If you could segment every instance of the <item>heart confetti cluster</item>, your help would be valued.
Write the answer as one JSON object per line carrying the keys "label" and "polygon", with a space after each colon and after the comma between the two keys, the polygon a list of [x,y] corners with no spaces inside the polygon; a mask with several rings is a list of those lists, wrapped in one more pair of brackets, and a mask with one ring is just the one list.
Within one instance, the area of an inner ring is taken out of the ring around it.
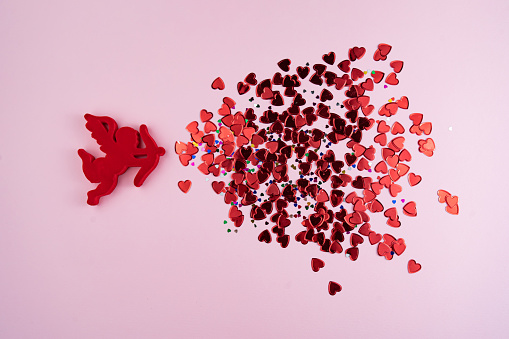
{"label": "heart confetti cluster", "polygon": [[[405,96],[389,99],[378,108],[379,120],[370,116],[376,110],[369,93],[382,86],[386,88],[400,84],[398,77],[403,68],[403,61],[391,60],[389,72],[377,70],[363,70],[353,65],[367,54],[365,47],[354,47],[348,50],[347,58],[336,63],[336,55],[333,51],[322,56],[323,63],[301,65],[292,70],[290,59],[283,59],[277,64],[280,69],[269,78],[258,81],[255,73],[251,73],[237,83],[236,90],[239,95],[253,94],[249,101],[253,106],[240,111],[231,97],[224,97],[217,111],[218,120],[213,120],[214,114],[204,109],[200,112],[201,124],[195,120],[186,127],[192,139],[188,142],[176,142],[175,149],[183,166],[196,166],[203,174],[217,177],[210,183],[214,192],[223,197],[225,203],[230,206],[228,217],[235,227],[240,227],[248,217],[255,228],[264,223],[265,229],[259,233],[258,240],[263,243],[271,243],[273,239],[285,249],[292,239],[288,233],[290,225],[295,224],[294,241],[304,245],[310,243],[327,253],[345,253],[353,262],[359,257],[359,246],[367,239],[379,255],[389,260],[402,254],[406,248],[404,239],[375,232],[370,225],[371,215],[382,213],[389,227],[400,228],[401,222],[397,206],[386,208],[382,192],[386,190],[393,199],[403,192],[400,179],[406,176],[410,187],[418,185],[422,180],[421,176],[410,171],[411,152],[405,147],[405,131],[416,135],[415,148],[427,157],[433,156],[436,142],[431,138],[432,122],[423,122],[423,113],[406,114],[407,119],[391,122],[399,112],[401,117],[409,109],[409,99]],[[393,47],[380,43],[373,56],[374,61],[385,61]],[[417,217],[417,203],[409,200],[399,209],[405,216]],[[440,202],[446,202],[449,209],[457,211],[457,205],[451,205],[457,197],[439,191]],[[326,265],[321,259],[313,258],[311,262],[312,271],[317,272]],[[226,85],[220,77],[212,82],[211,89],[224,90]],[[337,283],[330,281],[328,289],[332,296],[343,288]],[[412,259],[407,266],[410,273],[419,271],[421,266]],[[185,194],[189,189],[190,182],[179,182],[179,186]],[[376,131],[371,144],[366,136],[370,130]]]}

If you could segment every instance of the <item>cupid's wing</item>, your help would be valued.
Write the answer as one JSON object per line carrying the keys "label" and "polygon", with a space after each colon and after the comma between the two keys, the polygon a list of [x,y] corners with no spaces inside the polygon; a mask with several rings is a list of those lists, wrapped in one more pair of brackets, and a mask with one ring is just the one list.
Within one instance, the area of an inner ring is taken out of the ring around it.
{"label": "cupid's wing", "polygon": [[116,131],[118,127],[116,123],[112,118],[104,116],[95,116],[90,114],[86,114],[85,119],[87,120],[86,127],[91,133],[91,135],[97,142],[100,146],[101,151],[105,152],[115,144],[114,136]]}
{"label": "cupid's wing", "polygon": [[156,167],[159,161],[159,157],[165,154],[164,148],[158,147],[153,138],[149,135],[148,130],[146,125],[140,125],[140,134],[142,139],[145,144],[145,149],[143,149],[143,153],[146,154],[146,158],[142,158],[143,163],[134,179],[134,183],[136,187],[140,187],[148,176]]}

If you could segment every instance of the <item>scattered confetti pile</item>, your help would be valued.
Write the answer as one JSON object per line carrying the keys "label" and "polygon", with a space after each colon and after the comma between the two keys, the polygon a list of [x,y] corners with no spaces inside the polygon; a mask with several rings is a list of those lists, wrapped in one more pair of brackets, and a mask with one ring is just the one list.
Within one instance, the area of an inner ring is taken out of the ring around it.
{"label": "scattered confetti pile", "polygon": [[[176,142],[175,149],[183,166],[194,166],[204,174],[216,177],[211,183],[212,189],[230,206],[228,217],[235,227],[242,226],[247,217],[255,227],[263,226],[257,240],[263,243],[271,243],[273,239],[285,249],[291,241],[317,246],[321,252],[344,253],[354,262],[359,257],[359,246],[366,240],[377,247],[377,254],[389,260],[402,254],[406,248],[404,239],[375,232],[370,225],[371,215],[382,213],[388,226],[396,228],[401,226],[399,211],[410,217],[417,217],[417,202],[400,199],[402,207],[395,206],[400,200],[392,200],[393,207],[387,208],[383,196],[388,194],[394,199],[403,192],[400,179],[406,175],[410,187],[418,185],[422,180],[421,176],[410,171],[411,154],[406,145],[405,131],[415,135],[414,148],[430,158],[435,150],[434,140],[428,137],[432,130],[432,122],[423,122],[423,113],[408,113],[409,101],[408,97],[390,98],[376,109],[369,96],[376,88],[383,90],[400,83],[398,77],[403,68],[403,60],[390,60],[388,71],[364,70],[355,64],[366,55],[365,47],[353,47],[348,51],[347,58],[336,63],[336,55],[333,51],[322,56],[323,63],[300,65],[293,69],[291,59],[280,60],[279,69],[270,78],[258,80],[255,73],[248,74],[236,87],[238,95],[252,94],[247,108],[239,111],[233,98],[224,97],[217,113],[201,110],[200,121],[190,122],[186,128],[191,136],[190,142]],[[386,44],[380,44],[373,55],[374,62],[386,60],[392,47]],[[321,260],[313,257],[311,265],[313,271],[318,272],[326,264]],[[341,285],[331,281],[328,288],[331,296],[342,290]],[[222,90],[226,87],[220,77],[212,82],[211,89]],[[413,262],[407,266],[410,273],[418,272],[420,265]],[[391,122],[397,114],[406,118]],[[379,116],[378,121],[371,115],[377,110]],[[185,193],[191,184],[183,187],[179,186]],[[291,238],[290,225],[295,229]]]}

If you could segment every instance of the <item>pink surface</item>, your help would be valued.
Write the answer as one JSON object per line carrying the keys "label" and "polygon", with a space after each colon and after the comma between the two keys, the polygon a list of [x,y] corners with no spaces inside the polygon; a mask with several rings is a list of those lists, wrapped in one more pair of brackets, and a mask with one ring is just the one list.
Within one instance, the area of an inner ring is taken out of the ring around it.
{"label": "pink surface", "polygon": [[[363,2],[258,1],[247,4],[231,1],[172,3],[165,1],[146,3],[107,1],[66,2],[4,1],[0,3],[0,225],[0,338],[308,338],[312,337],[387,338],[498,338],[508,336],[509,304],[507,262],[506,167],[507,111],[504,99],[508,92],[508,3],[503,1]],[[248,73],[273,74],[278,60],[288,57],[298,63],[317,62],[322,54],[333,50],[342,57],[351,46],[366,46],[369,58],[380,41],[392,44],[394,56],[406,61],[399,84],[392,94],[410,97],[410,110],[421,112],[434,124],[433,136],[438,148],[432,159],[417,154],[413,163],[424,182],[403,195],[418,202],[418,218],[402,217],[403,226],[392,234],[405,238],[408,248],[402,256],[389,262],[375,254],[375,247],[364,246],[356,263],[294,242],[286,249],[257,242],[258,231],[246,223],[237,234],[225,232],[227,208],[196,168],[183,168],[172,151],[175,140],[187,140],[186,123],[199,118],[200,109],[216,110],[223,94],[233,93],[233,85]],[[84,125],[84,113],[113,116],[122,127],[147,124],[154,139],[169,151],[141,188],[133,187],[134,170],[121,177],[117,189],[97,207],[86,206],[86,191],[94,187],[84,178],[76,151],[81,148],[100,154]],[[436,190],[442,188],[459,196],[460,216],[448,215],[436,200]],[[217,75],[226,80],[226,93],[213,92],[209,85]],[[339,282],[344,290],[332,298],[326,291],[329,279]],[[326,265],[318,274],[311,271],[310,257],[324,258]],[[420,272],[409,275],[405,266],[412,257],[424,266]],[[177,181],[191,178],[193,186],[187,195],[178,190]]]}

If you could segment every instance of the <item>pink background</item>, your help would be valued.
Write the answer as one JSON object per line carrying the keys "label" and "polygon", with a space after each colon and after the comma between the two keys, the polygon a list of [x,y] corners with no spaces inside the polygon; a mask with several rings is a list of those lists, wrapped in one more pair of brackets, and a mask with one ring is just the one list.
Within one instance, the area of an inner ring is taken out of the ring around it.
{"label": "pink background", "polygon": [[[507,262],[509,231],[507,217],[506,141],[507,137],[508,26],[509,4],[505,1],[348,2],[332,1],[209,1],[172,3],[168,1],[9,1],[0,2],[0,261],[0,338],[281,338],[344,337],[355,338],[498,338],[508,336],[509,304]],[[406,61],[399,84],[390,95],[408,95],[411,111],[423,113],[433,124],[437,151],[432,159],[416,153],[412,164],[425,179],[403,196],[418,202],[418,218],[402,217],[403,226],[395,231],[382,223],[372,227],[405,238],[408,248],[402,256],[389,261],[375,255],[375,247],[363,243],[358,261],[353,263],[342,255],[326,255],[314,247],[291,243],[287,249],[258,243],[256,230],[247,221],[237,234],[225,232],[227,207],[195,168],[183,168],[172,150],[175,140],[187,140],[186,123],[199,118],[200,109],[216,110],[224,93],[233,95],[235,83],[251,71],[266,77],[276,71],[276,62],[287,57],[296,63],[318,62],[322,54],[332,50],[342,57],[351,46],[366,46],[369,59],[380,41],[393,45],[392,57]],[[122,127],[147,124],[154,138],[169,151],[141,189],[131,185],[135,171],[126,172],[114,193],[103,199],[97,208],[85,205],[86,191],[94,186],[85,180],[76,151],[79,147],[100,155],[84,124],[85,113],[113,116]],[[460,216],[448,215],[435,198],[439,187],[459,196]],[[222,93],[210,89],[211,80],[221,75],[229,87]],[[315,256],[326,260],[326,267],[316,274],[310,270],[310,258]],[[413,257],[424,266],[421,272],[411,275],[406,272],[407,261]],[[326,291],[329,279],[339,282],[344,290],[332,298]],[[177,189],[177,181],[190,178],[194,184],[186,196]]]}

